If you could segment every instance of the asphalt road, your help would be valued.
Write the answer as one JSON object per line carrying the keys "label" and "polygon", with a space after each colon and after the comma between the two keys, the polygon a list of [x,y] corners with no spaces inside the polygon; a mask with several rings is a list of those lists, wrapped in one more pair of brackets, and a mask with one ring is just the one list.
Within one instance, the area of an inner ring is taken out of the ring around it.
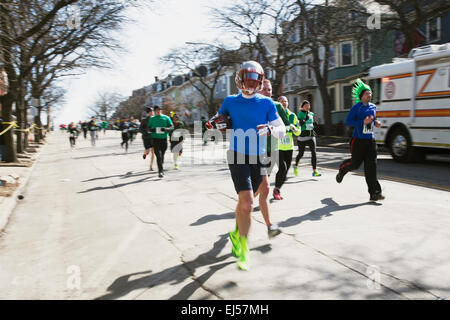
{"label": "asphalt road", "polygon": [[450,195],[448,191],[449,166],[446,161],[406,165],[398,164],[381,154],[379,160],[379,177],[387,200],[377,204],[369,203],[364,177],[357,173],[347,175],[341,185],[335,182],[337,164],[348,155],[345,149],[319,147],[319,167],[323,176],[312,177],[307,150],[298,177],[293,177],[292,169],[282,190],[284,201],[271,201],[271,218],[284,230],[276,239],[268,240],[266,227],[258,208],[254,210],[249,238],[251,265],[249,272],[237,270],[227,233],[234,227],[234,213],[237,199],[224,158],[226,146],[221,144],[203,147],[200,140],[186,141],[180,170],[173,171],[170,152],[166,156],[166,177],[160,180],[155,172],[148,172],[149,160],[142,160],[142,144],[139,136],[126,154],[120,147],[120,133],[112,132],[102,135],[96,147],[91,147],[88,140],[80,139],[75,150],[70,150],[67,136],[55,131],[44,148],[24,192],[24,199],[18,204],[0,238],[0,299],[295,299],[436,299],[450,297],[450,253],[448,249],[450,224]]}

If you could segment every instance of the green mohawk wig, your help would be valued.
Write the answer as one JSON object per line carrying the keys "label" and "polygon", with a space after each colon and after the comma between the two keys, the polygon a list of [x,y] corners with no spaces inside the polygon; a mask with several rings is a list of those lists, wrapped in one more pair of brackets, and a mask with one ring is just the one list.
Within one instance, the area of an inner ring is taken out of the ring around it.
{"label": "green mohawk wig", "polygon": [[353,99],[355,104],[361,102],[361,95],[364,91],[369,90],[371,93],[372,91],[369,85],[365,84],[362,80],[358,78],[354,84],[352,92],[353,94]]}

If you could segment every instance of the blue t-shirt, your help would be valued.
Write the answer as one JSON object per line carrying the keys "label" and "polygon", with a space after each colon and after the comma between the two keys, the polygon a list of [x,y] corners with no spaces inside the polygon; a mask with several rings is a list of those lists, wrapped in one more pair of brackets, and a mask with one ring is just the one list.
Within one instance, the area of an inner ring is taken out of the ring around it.
{"label": "blue t-shirt", "polygon": [[376,108],[375,104],[369,103],[368,105],[364,105],[361,101],[352,107],[349,112],[346,119],[346,125],[349,126],[354,127],[353,136],[354,138],[367,139],[374,139],[373,128],[375,122],[372,122],[366,125],[364,123],[364,119],[368,116],[373,116],[373,120],[375,121],[376,117]]}
{"label": "blue t-shirt", "polygon": [[230,137],[230,150],[249,155],[258,155],[266,153],[267,138],[258,136],[256,129],[258,125],[265,124],[275,120],[279,117],[274,102],[269,98],[257,93],[253,98],[247,99],[242,96],[242,94],[229,96],[224,100],[218,113],[228,115],[232,121],[232,131]]}

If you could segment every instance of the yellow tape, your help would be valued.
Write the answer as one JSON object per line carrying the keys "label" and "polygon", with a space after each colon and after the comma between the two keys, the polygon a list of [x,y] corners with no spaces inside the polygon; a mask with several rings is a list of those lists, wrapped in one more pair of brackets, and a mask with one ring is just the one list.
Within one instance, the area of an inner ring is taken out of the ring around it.
{"label": "yellow tape", "polygon": [[30,128],[26,129],[15,129],[15,131],[28,132],[30,131]]}
{"label": "yellow tape", "polygon": [[10,125],[10,126],[1,132],[0,133],[0,137],[2,135],[14,127],[16,125],[13,123],[11,124]]}
{"label": "yellow tape", "polygon": [[34,122],[33,127],[35,127],[37,129],[41,130],[45,130],[45,128],[43,127],[38,127]]}

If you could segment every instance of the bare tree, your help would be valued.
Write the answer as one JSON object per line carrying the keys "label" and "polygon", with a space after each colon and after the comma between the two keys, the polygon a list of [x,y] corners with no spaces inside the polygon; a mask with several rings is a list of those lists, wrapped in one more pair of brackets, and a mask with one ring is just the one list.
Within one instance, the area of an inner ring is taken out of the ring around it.
{"label": "bare tree", "polygon": [[[8,94],[0,98],[0,102],[3,106],[5,121],[9,121],[11,114],[11,107],[14,101],[18,106],[18,121],[23,127],[25,104],[22,100],[27,91],[27,81],[31,82],[33,98],[38,99],[40,95],[57,78],[63,75],[68,75],[70,71],[91,67],[108,67],[108,57],[106,49],[113,49],[116,53],[120,48],[119,43],[115,41],[111,32],[119,29],[123,22],[127,21],[125,10],[130,7],[146,1],[106,0],[101,2],[92,0],[81,1],[67,0],[54,1],[50,3],[44,0],[0,0],[0,52],[9,80]],[[6,135],[7,161],[16,161],[15,152],[11,132]],[[77,3],[76,7],[67,8],[68,6]],[[19,151],[22,146],[18,145]]]}
{"label": "bare tree", "polygon": [[[32,23],[28,24],[25,30],[18,28],[19,21],[22,21],[23,17],[30,13],[34,7],[34,1],[30,0],[21,1],[15,0],[0,0],[0,56],[8,77],[9,84],[7,94],[0,97],[0,103],[2,104],[3,118],[5,122],[11,121],[12,105],[17,99],[20,84],[15,66],[17,47],[34,35],[42,31],[51,20],[65,7],[77,1],[75,0],[61,0],[50,3],[42,4],[43,15],[36,16]],[[6,162],[13,162],[17,161],[16,151],[15,151],[12,131],[5,132]]]}
{"label": "bare tree", "polygon": [[370,0],[369,2],[374,2],[387,7],[390,15],[383,19],[383,28],[391,30],[400,30],[405,37],[406,46],[408,51],[420,44],[420,39],[418,39],[418,28],[429,20],[437,17],[450,10],[450,1],[446,0]]}
{"label": "bare tree", "polygon": [[119,119],[127,118],[133,117],[137,119],[140,119],[144,110],[145,106],[145,95],[130,96],[127,100],[121,102],[118,107],[116,111],[113,113],[112,118]]}
{"label": "bare tree", "polygon": [[236,4],[220,9],[213,9],[212,13],[218,22],[218,26],[223,29],[233,33],[237,39],[243,43],[242,48],[248,54],[246,58],[260,62],[264,69],[274,71],[272,75],[272,84],[274,95],[281,95],[283,88],[283,79],[286,73],[293,68],[302,64],[297,61],[299,57],[299,51],[303,48],[292,37],[296,35],[298,26],[296,22],[299,18],[300,11],[294,0],[279,0],[275,2],[268,0],[239,0]]}
{"label": "bare tree", "polygon": [[102,120],[109,120],[114,112],[118,108],[121,101],[123,101],[123,97],[119,93],[113,92],[107,92],[105,91],[98,93],[98,96],[91,107],[89,109],[92,115]]}
{"label": "bare tree", "polygon": [[204,102],[207,107],[208,114],[211,116],[217,112],[217,100],[215,96],[215,91],[220,78],[226,75],[227,69],[232,68],[241,61],[241,57],[237,51],[227,50],[224,45],[219,43],[215,44],[199,43],[192,42],[182,47],[172,49],[168,54],[160,59],[166,65],[169,70],[176,72],[184,71],[189,73],[188,81],[202,97]]}
{"label": "bare tree", "polygon": [[312,57],[311,61],[307,65],[313,72],[323,102],[324,118],[324,130],[326,135],[331,134],[332,122],[331,116],[332,106],[332,102],[328,90],[328,75],[330,56],[330,47],[340,40],[346,38],[359,41],[368,36],[371,32],[367,27],[367,18],[370,16],[366,9],[356,0],[341,0],[333,1],[331,5],[328,0],[319,5],[311,1],[301,0],[296,0],[296,3],[300,10],[298,22],[302,27],[300,32],[304,34],[299,42],[302,47],[308,50]]}

